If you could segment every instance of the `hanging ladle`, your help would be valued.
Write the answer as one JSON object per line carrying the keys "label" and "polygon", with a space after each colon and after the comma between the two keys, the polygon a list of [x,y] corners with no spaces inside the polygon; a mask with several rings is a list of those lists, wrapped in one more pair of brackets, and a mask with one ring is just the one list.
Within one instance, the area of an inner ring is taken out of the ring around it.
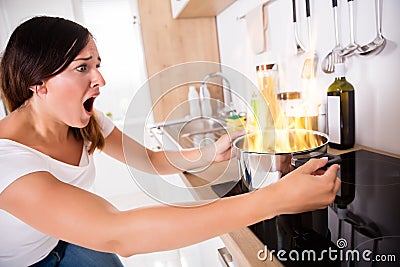
{"label": "hanging ladle", "polygon": [[354,52],[360,48],[359,43],[358,45],[355,41],[354,32],[354,11],[353,0],[348,0],[349,11],[349,15],[350,33],[350,44],[349,44],[344,48],[342,52],[342,56],[349,56],[354,53]]}
{"label": "hanging ladle", "polygon": [[381,52],[385,46],[386,44],[386,40],[383,36],[381,26],[382,28],[381,21],[381,5],[380,0],[375,0],[375,11],[376,27],[377,35],[375,39],[369,43],[360,47],[359,52],[360,55],[369,55],[373,53],[377,54]]}

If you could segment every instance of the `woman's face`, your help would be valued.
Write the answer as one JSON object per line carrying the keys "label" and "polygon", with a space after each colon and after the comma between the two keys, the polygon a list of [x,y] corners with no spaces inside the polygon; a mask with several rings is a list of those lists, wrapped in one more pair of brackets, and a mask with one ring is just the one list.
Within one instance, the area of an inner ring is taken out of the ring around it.
{"label": "woman's face", "polygon": [[99,70],[101,60],[95,43],[91,37],[87,45],[77,56],[65,70],[57,75],[52,77],[45,81],[44,85],[46,89],[46,98],[47,106],[56,118],[69,126],[80,128],[85,127],[88,123],[90,118],[93,114],[93,104],[96,97],[100,94],[99,87],[104,86],[105,82]]}

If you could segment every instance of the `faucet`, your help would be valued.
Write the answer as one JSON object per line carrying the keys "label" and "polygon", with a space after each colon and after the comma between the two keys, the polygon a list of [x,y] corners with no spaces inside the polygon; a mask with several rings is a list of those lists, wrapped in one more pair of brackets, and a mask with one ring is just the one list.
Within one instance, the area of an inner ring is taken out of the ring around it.
{"label": "faucet", "polygon": [[227,85],[227,87],[226,87],[228,91],[227,100],[224,100],[224,103],[227,103],[229,110],[224,110],[225,114],[233,111],[232,105],[233,107],[231,86],[229,80],[224,76],[222,72],[215,72],[209,74],[204,77],[199,89],[199,95],[201,106],[202,104],[201,114],[203,117],[203,107],[205,96],[204,89],[206,88],[207,84],[207,83],[211,78],[218,77],[222,78],[223,80]]}

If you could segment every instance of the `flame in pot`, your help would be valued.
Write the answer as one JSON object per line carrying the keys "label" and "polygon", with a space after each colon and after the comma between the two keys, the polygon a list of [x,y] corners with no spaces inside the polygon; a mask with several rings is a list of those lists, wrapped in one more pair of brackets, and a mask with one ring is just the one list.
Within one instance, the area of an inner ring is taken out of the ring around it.
{"label": "flame in pot", "polygon": [[[258,108],[254,115],[254,119],[247,121],[246,129],[248,134],[245,141],[245,146],[249,151],[263,153],[288,153],[309,150],[321,146],[324,142],[316,132],[318,125],[318,116],[295,116],[292,114],[288,114],[277,97],[276,90],[278,80],[277,73],[267,69],[260,68],[258,72],[258,89],[264,101],[260,101]],[[307,114],[307,109],[309,109],[309,104],[296,107],[301,110],[294,111],[297,114]]]}

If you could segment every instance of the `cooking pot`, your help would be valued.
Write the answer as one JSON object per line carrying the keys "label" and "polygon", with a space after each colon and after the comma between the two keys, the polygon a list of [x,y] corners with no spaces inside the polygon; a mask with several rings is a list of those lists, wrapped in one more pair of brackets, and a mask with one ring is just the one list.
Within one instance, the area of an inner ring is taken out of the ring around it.
{"label": "cooking pot", "polygon": [[233,148],[237,157],[242,174],[242,181],[249,191],[251,191],[266,186],[275,182],[282,177],[311,158],[316,158],[326,156],[329,158],[329,165],[338,161],[337,157],[334,157],[326,153],[329,140],[328,135],[317,131],[300,129],[291,129],[289,130],[273,130],[268,134],[264,135],[263,144],[273,144],[278,141],[282,141],[280,137],[285,135],[284,139],[291,148],[299,147],[296,143],[296,136],[302,136],[304,143],[302,149],[293,151],[278,151],[273,148],[261,148],[255,149],[249,144],[249,140],[257,135],[253,134],[244,135],[238,138],[233,142]]}

